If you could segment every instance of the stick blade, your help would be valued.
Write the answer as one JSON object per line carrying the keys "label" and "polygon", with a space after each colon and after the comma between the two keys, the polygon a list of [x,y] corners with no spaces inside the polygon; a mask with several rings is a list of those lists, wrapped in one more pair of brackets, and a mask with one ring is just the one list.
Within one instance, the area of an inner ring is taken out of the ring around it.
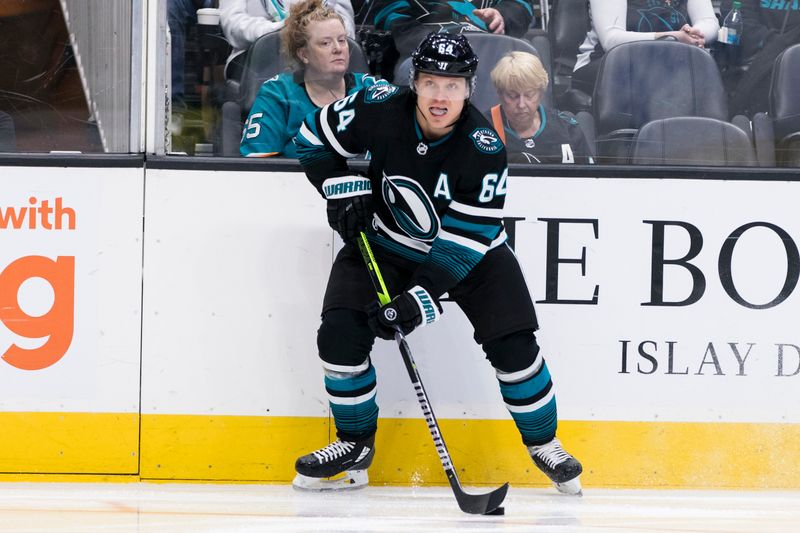
{"label": "stick blade", "polygon": [[506,496],[509,486],[506,482],[504,485],[488,493],[482,494],[470,494],[460,490],[455,492],[457,502],[461,510],[466,513],[473,514],[487,514],[492,512],[500,507]]}

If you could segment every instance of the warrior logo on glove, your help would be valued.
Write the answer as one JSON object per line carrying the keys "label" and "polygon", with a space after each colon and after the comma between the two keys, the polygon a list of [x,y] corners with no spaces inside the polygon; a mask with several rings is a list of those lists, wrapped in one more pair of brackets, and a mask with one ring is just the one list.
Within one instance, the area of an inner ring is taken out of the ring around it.
{"label": "warrior logo on glove", "polygon": [[393,339],[397,328],[406,336],[418,327],[434,323],[440,318],[442,311],[441,305],[428,291],[419,286],[415,286],[397,296],[388,304],[381,306],[376,302],[372,302],[366,309],[368,316],[368,324],[377,337],[388,340]]}

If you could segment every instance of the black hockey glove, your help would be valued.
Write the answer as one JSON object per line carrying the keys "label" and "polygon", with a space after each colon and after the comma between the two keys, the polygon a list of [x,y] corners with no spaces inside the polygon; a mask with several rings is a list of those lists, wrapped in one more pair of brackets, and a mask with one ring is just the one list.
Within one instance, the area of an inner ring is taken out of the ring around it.
{"label": "black hockey glove", "polygon": [[328,222],[331,228],[338,232],[342,239],[346,242],[353,242],[358,236],[361,231],[370,231],[374,212],[371,195],[367,194],[348,198],[328,200],[327,209]]}
{"label": "black hockey glove", "polygon": [[433,323],[439,319],[443,311],[438,301],[420,286],[416,286],[397,296],[390,302],[384,306],[374,303],[367,307],[368,321],[370,327],[377,337],[389,340],[394,339],[395,328],[399,327],[404,335],[410,334],[416,327]]}

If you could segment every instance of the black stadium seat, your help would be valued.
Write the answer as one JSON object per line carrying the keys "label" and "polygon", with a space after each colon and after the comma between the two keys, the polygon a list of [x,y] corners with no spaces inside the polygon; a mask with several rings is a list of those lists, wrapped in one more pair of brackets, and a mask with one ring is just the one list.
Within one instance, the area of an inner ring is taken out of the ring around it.
{"label": "black stadium seat", "polygon": [[800,44],[788,48],[776,58],[772,75],[769,99],[771,104],[769,114],[757,113],[753,118],[756,140],[756,145],[760,155],[769,152],[774,145],[773,161],[780,166],[800,167],[800,98],[797,91],[800,86]]}
{"label": "black stadium seat", "polygon": [[666,118],[688,116],[708,117],[724,121],[728,121],[728,110],[720,74],[715,62],[708,52],[696,47],[676,42],[660,41],[639,41],[619,45],[608,51],[602,59],[592,100],[592,113],[595,122],[598,158],[603,162],[625,163],[629,154],[631,143],[639,128],[651,121]]}
{"label": "black stadium seat", "polygon": [[[223,156],[238,156],[244,119],[251,108],[261,86],[265,81],[282,72],[288,71],[291,67],[280,52],[280,36],[277,31],[263,36],[256,40],[249,49],[240,82],[227,81],[225,101],[222,108],[221,152]],[[348,38],[350,54],[349,70],[353,72],[368,72],[366,61],[360,45]]]}
{"label": "black stadium seat", "polygon": [[643,165],[690,165],[713,166],[756,166],[757,162],[753,146],[747,133],[738,127],[728,122],[706,117],[678,117],[655,120],[643,125],[638,131],[632,148],[631,163]]}
{"label": "black stadium seat", "polygon": [[[557,101],[570,89],[571,79],[579,48],[591,26],[588,9],[588,0],[555,0],[551,8],[547,33],[549,37],[553,72],[551,81]],[[586,95],[587,101],[590,95]]]}

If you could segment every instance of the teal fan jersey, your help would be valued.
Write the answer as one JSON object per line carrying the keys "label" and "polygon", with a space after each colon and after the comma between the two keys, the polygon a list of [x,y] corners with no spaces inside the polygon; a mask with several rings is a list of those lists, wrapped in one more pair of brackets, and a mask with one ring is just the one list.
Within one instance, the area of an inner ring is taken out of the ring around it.
{"label": "teal fan jersey", "polygon": [[[241,155],[247,157],[258,157],[281,156],[289,158],[297,158],[297,153],[293,140],[306,116],[318,108],[311,102],[299,73],[282,73],[264,82],[259,91],[244,125],[240,147]],[[352,94],[364,88],[380,83],[387,83],[383,80],[379,81],[369,74],[357,73],[346,73],[345,78],[346,94]]]}

